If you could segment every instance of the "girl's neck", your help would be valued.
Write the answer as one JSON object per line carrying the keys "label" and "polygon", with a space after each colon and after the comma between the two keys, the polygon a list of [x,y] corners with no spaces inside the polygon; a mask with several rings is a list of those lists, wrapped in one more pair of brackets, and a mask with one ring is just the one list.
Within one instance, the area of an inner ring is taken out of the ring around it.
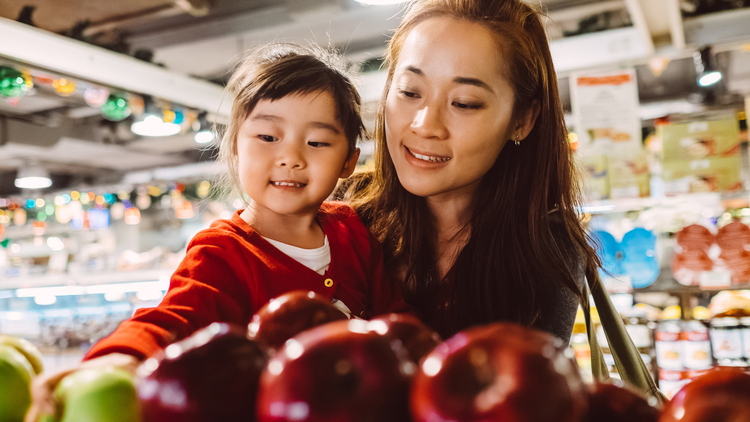
{"label": "girl's neck", "polygon": [[278,214],[267,209],[250,200],[249,204],[240,215],[254,230],[264,237],[291,245],[299,248],[312,249],[320,247],[324,245],[325,234],[316,219],[315,213],[296,215]]}

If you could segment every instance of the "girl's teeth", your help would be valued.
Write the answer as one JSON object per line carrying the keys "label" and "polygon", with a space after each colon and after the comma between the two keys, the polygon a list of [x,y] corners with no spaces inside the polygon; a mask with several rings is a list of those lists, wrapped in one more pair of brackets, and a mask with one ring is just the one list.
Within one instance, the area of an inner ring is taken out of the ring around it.
{"label": "girl's teeth", "polygon": [[412,152],[412,155],[421,160],[433,162],[443,162],[447,161],[451,159],[450,157],[436,157],[419,154]]}
{"label": "girl's teeth", "polygon": [[303,184],[299,183],[287,182],[274,182],[272,183],[276,186],[287,187],[295,187],[299,188],[303,187]]}

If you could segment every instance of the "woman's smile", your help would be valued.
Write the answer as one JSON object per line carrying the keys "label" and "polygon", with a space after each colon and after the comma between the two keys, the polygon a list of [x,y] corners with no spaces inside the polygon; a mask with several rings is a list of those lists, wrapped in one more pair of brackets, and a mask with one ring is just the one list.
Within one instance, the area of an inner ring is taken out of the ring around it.
{"label": "woman's smile", "polygon": [[405,146],[404,148],[406,152],[408,161],[413,163],[416,159],[416,163],[420,165],[428,164],[429,165],[437,165],[444,164],[452,158],[449,156],[438,155],[433,153],[418,150],[410,148]]}

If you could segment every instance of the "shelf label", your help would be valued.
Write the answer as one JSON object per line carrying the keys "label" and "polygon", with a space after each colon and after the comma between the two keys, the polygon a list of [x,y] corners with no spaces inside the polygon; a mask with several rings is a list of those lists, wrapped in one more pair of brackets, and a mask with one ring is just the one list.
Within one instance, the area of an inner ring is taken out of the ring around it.
{"label": "shelf label", "polygon": [[700,273],[699,284],[701,288],[723,288],[731,286],[731,272],[727,270],[719,269],[715,269],[711,271],[703,271]]}

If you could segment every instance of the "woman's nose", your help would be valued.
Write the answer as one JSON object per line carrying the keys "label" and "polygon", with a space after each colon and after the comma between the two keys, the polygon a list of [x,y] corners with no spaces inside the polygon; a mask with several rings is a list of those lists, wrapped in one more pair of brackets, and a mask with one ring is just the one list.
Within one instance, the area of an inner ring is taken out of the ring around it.
{"label": "woman's nose", "polygon": [[430,105],[431,106],[426,106],[418,110],[412,122],[411,126],[413,131],[420,136],[426,138],[446,139],[448,135],[448,131],[443,120],[442,114],[438,106]]}

